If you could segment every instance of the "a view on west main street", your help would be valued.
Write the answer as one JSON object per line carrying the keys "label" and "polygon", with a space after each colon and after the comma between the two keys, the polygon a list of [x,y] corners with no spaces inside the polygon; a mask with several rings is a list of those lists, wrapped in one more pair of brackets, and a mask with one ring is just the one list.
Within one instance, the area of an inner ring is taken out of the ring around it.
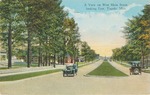
{"label": "a view on west main street", "polygon": [[148,0],[108,0],[0,0],[0,95],[150,95],[150,23],[150,1]]}

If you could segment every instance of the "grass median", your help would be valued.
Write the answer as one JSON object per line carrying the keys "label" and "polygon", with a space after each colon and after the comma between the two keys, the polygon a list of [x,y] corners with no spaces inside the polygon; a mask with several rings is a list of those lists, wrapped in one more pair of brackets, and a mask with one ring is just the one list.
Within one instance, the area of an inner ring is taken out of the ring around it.
{"label": "grass median", "polygon": [[[24,79],[38,76],[49,74],[57,72],[62,71],[62,69],[58,69],[54,70],[50,70],[35,72],[30,73],[18,74],[4,76],[0,76],[0,82],[7,81],[12,81]],[[80,68],[84,66],[91,64],[89,63],[87,64],[83,62],[80,62],[79,64],[79,68]],[[94,62],[96,62],[95,60]],[[5,69],[5,68],[4,67],[4,69]]]}
{"label": "grass median", "polygon": [[94,70],[89,73],[88,74],[88,75],[101,76],[128,76],[126,74],[118,70],[109,63],[110,62],[104,61],[101,65]]}
{"label": "grass median", "polygon": [[61,71],[61,69],[55,69],[57,70],[52,70],[42,71],[29,73],[19,74],[12,75],[4,76],[0,76],[0,81],[12,81],[19,80],[27,78],[39,76],[53,73]]}
{"label": "grass median", "polygon": [[144,70],[143,68],[142,72],[146,73],[150,73],[150,70]]}

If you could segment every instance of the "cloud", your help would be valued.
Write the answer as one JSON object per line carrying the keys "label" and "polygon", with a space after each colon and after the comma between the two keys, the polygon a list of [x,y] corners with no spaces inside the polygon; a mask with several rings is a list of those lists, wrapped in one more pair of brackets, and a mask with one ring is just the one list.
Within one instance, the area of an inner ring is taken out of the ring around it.
{"label": "cloud", "polygon": [[87,13],[80,13],[75,10],[68,7],[65,7],[64,10],[68,11],[74,18],[79,27],[79,31],[81,35],[82,39],[82,40],[87,41],[89,45],[99,53],[104,56],[110,56],[112,53],[111,49],[112,49],[123,46],[125,43],[125,39],[121,36],[123,36],[122,29],[125,25],[125,21],[126,22],[128,18],[123,15],[126,12],[132,8],[140,5],[134,4],[130,4],[125,10],[121,10],[107,13],[97,13],[93,12]]}

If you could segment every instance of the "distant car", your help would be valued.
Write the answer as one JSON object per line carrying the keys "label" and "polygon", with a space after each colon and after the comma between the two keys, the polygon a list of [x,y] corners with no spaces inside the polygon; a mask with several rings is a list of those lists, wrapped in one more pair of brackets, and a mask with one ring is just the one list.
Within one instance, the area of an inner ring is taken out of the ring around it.
{"label": "distant car", "polygon": [[130,70],[129,68],[130,72],[130,75],[137,74],[135,75],[140,74],[141,74],[141,68],[139,64],[132,63],[131,66]]}
{"label": "distant car", "polygon": [[71,76],[77,75],[78,69],[78,68],[77,64],[73,64],[71,65],[66,65],[66,67],[63,71],[63,77],[73,75]]}

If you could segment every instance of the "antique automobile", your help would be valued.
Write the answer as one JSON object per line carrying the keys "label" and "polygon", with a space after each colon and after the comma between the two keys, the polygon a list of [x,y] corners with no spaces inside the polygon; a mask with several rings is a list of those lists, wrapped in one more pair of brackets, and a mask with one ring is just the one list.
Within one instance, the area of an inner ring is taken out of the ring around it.
{"label": "antique automobile", "polygon": [[71,76],[77,75],[78,68],[77,64],[72,64],[70,65],[66,65],[66,67],[67,68],[63,69],[63,77],[73,75]]}
{"label": "antique automobile", "polygon": [[132,75],[135,74],[133,75],[141,74],[141,70],[140,63],[131,62],[131,68],[129,69],[130,71],[130,75]]}

